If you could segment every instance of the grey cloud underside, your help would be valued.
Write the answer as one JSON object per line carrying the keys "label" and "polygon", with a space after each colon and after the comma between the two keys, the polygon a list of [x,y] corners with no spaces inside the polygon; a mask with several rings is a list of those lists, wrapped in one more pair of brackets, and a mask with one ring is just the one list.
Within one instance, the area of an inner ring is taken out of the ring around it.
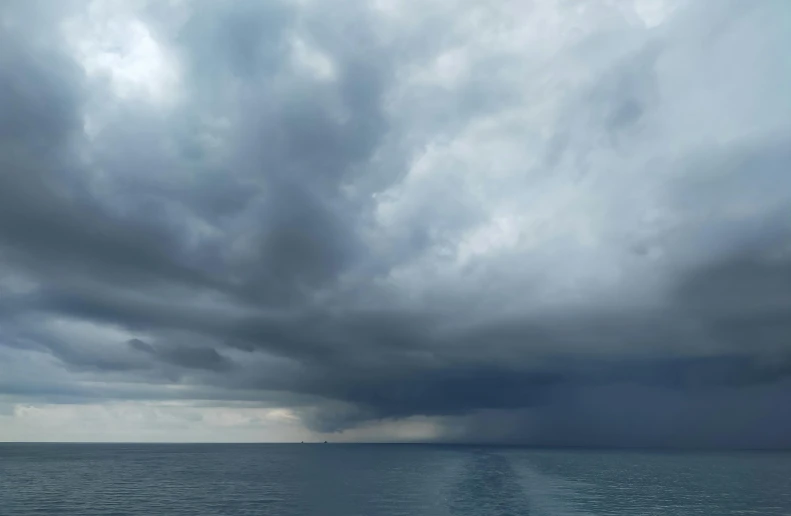
{"label": "grey cloud underside", "polygon": [[[153,2],[141,15],[184,64],[184,101],[166,117],[146,104],[115,107],[62,48],[51,15],[30,31],[4,28],[0,35],[0,355],[9,365],[0,379],[0,393],[16,398],[70,402],[117,399],[174,399],[292,405],[312,429],[336,432],[371,420],[441,415],[446,439],[520,442],[540,444],[791,447],[791,418],[782,414],[783,400],[791,399],[791,193],[789,125],[750,115],[749,92],[738,92],[735,107],[757,127],[722,146],[709,143],[643,165],[646,180],[623,174],[624,185],[601,190],[619,211],[606,242],[626,251],[636,282],[654,274],[660,284],[649,303],[638,303],[628,288],[549,310],[532,309],[544,292],[535,285],[554,263],[542,250],[523,250],[454,276],[453,285],[437,280],[451,265],[443,262],[420,277],[421,296],[393,280],[400,267],[421,261],[471,227],[482,211],[453,196],[455,184],[430,188],[430,201],[401,219],[383,254],[369,237],[378,231],[376,194],[406,185],[407,170],[434,133],[448,137],[475,117],[507,111],[520,92],[496,73],[521,61],[510,54],[476,66],[478,74],[450,93],[427,92],[429,100],[398,113],[389,111],[401,72],[434,57],[437,26],[425,21],[400,38],[378,37],[373,12],[323,9],[248,1],[236,3],[202,3],[176,31],[166,8]],[[684,76],[663,82],[658,76],[687,68],[671,60],[673,49],[715,25],[727,43],[730,19],[746,7],[728,2],[726,7],[692,8],[651,36],[618,27],[580,46],[607,49],[621,37],[633,51],[595,69],[600,76],[572,96],[540,158],[541,185],[568,172],[585,188],[599,151],[618,161],[649,146],[657,128],[683,132],[687,121],[662,117],[685,106],[666,98],[685,84]],[[660,232],[620,234],[620,221],[638,215],[629,196],[658,184],[675,218]],[[322,82],[293,71],[287,48],[295,30],[332,57],[336,79]],[[757,85],[789,78],[765,77],[763,68],[751,68],[749,46],[733,73],[754,74]],[[105,118],[104,129],[90,138],[84,131],[84,113],[98,107]],[[223,120],[219,148],[198,137],[209,129],[206,120]],[[57,371],[40,382],[11,367]],[[769,3],[742,16],[767,16],[783,5]],[[24,4],[9,3],[0,14],[18,17]],[[651,174],[667,168],[679,172],[656,184]],[[114,328],[128,337],[107,333],[85,337],[94,327]],[[762,30],[745,22],[732,31],[737,42],[747,28]],[[535,199],[518,177],[512,189]],[[102,387],[88,387],[78,378],[104,382]],[[531,258],[541,265],[529,278]]]}

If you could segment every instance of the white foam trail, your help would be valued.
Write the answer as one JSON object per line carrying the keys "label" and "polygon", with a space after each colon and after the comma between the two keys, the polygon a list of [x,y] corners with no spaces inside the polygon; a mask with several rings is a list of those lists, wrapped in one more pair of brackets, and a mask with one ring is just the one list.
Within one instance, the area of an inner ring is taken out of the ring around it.
{"label": "white foam trail", "polygon": [[530,504],[531,515],[540,516],[595,516],[580,507],[580,502],[588,498],[580,489],[582,483],[565,479],[561,477],[540,472],[537,468],[530,464],[528,458],[512,458],[514,471],[521,477],[521,483]]}

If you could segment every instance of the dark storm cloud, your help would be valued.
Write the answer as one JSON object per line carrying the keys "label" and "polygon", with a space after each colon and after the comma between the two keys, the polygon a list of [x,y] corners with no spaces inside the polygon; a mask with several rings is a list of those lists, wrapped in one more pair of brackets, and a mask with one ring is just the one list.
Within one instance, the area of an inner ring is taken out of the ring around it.
{"label": "dark storm cloud", "polygon": [[3,45],[3,65],[0,80],[0,101],[4,107],[0,123],[4,150],[0,158],[0,235],[4,260],[20,268],[54,281],[104,276],[104,280],[114,282],[164,281],[211,285],[212,281],[199,271],[179,263],[175,258],[181,250],[177,244],[180,238],[162,225],[162,220],[130,220],[116,216],[102,207],[91,191],[89,173],[80,168],[73,143],[80,136],[82,123],[80,110],[85,94],[82,74],[77,65],[56,51],[25,47],[25,41],[10,41]]}
{"label": "dark storm cloud", "polygon": [[[681,354],[654,353],[646,357],[618,357],[614,355],[590,359],[576,356],[562,364],[546,396],[536,403],[519,404],[516,413],[483,411],[450,425],[450,434],[461,440],[532,443],[545,445],[695,447],[788,447],[791,421],[784,406],[791,392],[791,348],[787,345],[791,324],[791,303],[788,298],[791,255],[777,256],[776,246],[747,250],[687,273],[678,283],[670,315],[661,326],[647,325],[639,332],[644,335],[666,334],[666,326],[676,324],[688,330],[677,333],[673,347],[682,350]],[[590,334],[600,334],[598,325],[592,326]]]}
{"label": "dark storm cloud", "polygon": [[165,362],[187,368],[198,369],[203,369],[213,371],[223,371],[232,368],[232,362],[226,357],[220,354],[216,349],[203,347],[197,348],[192,348],[181,345],[171,346],[163,348],[156,347],[150,344],[137,339],[131,339],[128,344],[135,350],[145,353]]}
{"label": "dark storm cloud", "polygon": [[589,387],[583,390],[560,390],[549,403],[536,407],[511,411],[482,411],[470,416],[455,419],[449,426],[447,438],[454,440],[528,444],[547,446],[579,446],[680,448],[755,448],[760,449],[787,448],[791,421],[784,407],[790,393],[791,385],[786,381],[771,386],[763,385],[692,392],[635,384],[611,383],[607,385]]}
{"label": "dark storm cloud", "polygon": [[[534,64],[523,42],[467,34],[472,11],[434,12],[404,26],[373,9],[251,1],[150,4],[122,15],[139,17],[173,60],[181,81],[161,100],[114,92],[113,71],[98,79],[61,38],[58,21],[82,13],[84,4],[73,2],[41,19],[42,36],[23,30],[24,4],[6,4],[0,38],[0,351],[0,392],[13,397],[75,403],[85,400],[202,400],[291,406],[313,430],[342,431],[360,424],[419,416],[438,417],[446,439],[574,445],[789,446],[791,420],[778,412],[790,391],[791,275],[787,123],[752,97],[746,71],[773,102],[783,94],[764,47],[747,41],[761,21],[775,16],[770,5],[749,9],[734,29],[725,7],[683,9],[658,29],[637,28],[613,6],[592,14],[583,39],[560,44]],[[710,55],[689,52],[714,24],[734,38],[715,40]],[[700,82],[723,74],[722,89],[710,94],[687,80],[696,73]],[[721,63],[738,46],[739,76]],[[36,372],[47,370],[54,377],[34,382]],[[686,112],[711,121],[697,125]]]}

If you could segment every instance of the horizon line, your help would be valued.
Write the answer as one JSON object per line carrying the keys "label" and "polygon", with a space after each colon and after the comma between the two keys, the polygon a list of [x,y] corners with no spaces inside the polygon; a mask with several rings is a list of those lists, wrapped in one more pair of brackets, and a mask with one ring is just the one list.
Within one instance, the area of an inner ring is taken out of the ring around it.
{"label": "horizon line", "polygon": [[406,446],[447,446],[470,447],[514,448],[544,450],[615,451],[649,452],[653,451],[666,452],[791,452],[791,447],[779,448],[771,447],[671,446],[656,446],[576,445],[552,445],[509,443],[477,442],[423,441],[282,441],[231,441],[227,442],[199,441],[47,441],[0,441],[0,445],[111,445],[196,446],[217,446],[260,445],[264,446],[322,444],[345,445],[357,446],[361,445]]}

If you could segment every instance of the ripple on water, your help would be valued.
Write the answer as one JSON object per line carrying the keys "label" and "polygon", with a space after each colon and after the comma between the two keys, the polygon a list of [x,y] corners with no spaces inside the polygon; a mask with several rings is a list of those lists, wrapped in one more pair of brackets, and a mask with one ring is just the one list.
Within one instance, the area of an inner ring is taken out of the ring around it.
{"label": "ripple on water", "polygon": [[791,454],[653,454],[434,446],[294,445],[171,446],[113,445],[0,445],[0,516],[57,515],[61,516],[154,515],[182,516],[313,515],[415,516],[596,515],[628,516],[644,514],[675,516],[757,514],[775,516],[791,514]]}

